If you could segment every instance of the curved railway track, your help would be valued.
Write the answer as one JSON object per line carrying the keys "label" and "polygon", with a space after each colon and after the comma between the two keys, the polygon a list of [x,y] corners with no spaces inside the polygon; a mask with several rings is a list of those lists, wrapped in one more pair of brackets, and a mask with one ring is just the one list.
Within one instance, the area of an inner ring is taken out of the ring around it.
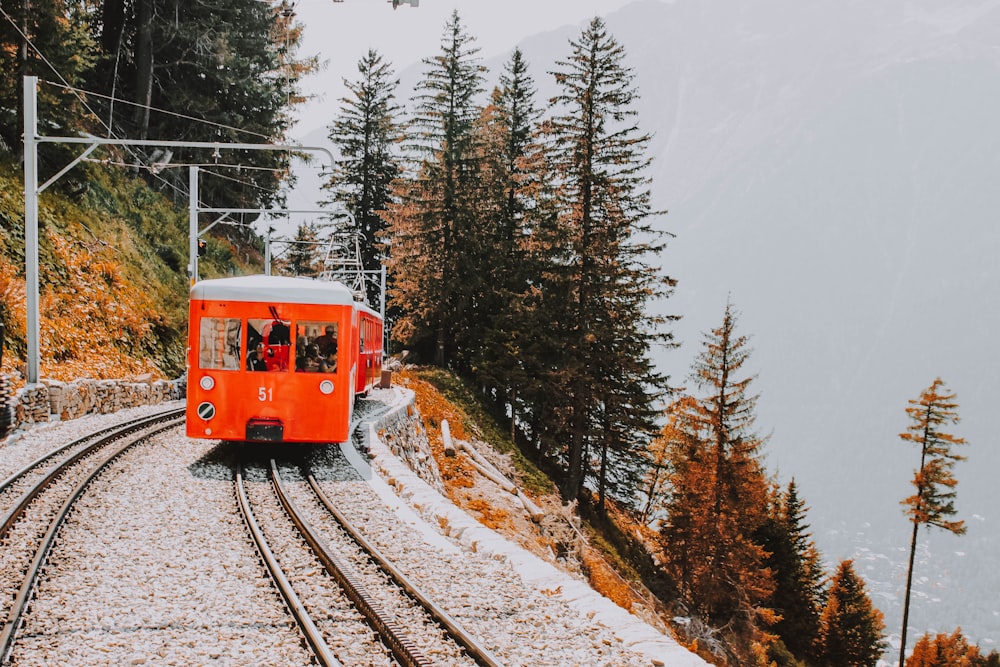
{"label": "curved railway track", "polygon": [[[328,610],[344,603],[333,599],[345,596],[367,626],[374,630],[382,646],[365,649],[371,652],[363,659],[374,665],[371,654],[386,651],[388,663],[411,667],[442,665],[496,667],[501,664],[482,645],[417,588],[353,527],[325,496],[314,478],[296,465],[283,464],[285,476],[297,479],[287,481],[272,457],[266,470],[262,464],[246,475],[241,465],[236,472],[236,494],[254,540],[287,604],[322,665],[340,665],[336,656],[358,648],[347,648],[343,639],[344,633],[357,632],[330,621]],[[275,521],[295,524],[295,536],[289,540],[288,527],[274,526]],[[261,507],[266,519],[259,520],[251,505]],[[360,659],[348,652],[342,660],[350,664]],[[309,609],[327,618],[315,621],[309,617]],[[322,584],[316,584],[318,566],[323,570]],[[309,591],[300,598],[295,592],[296,586]],[[304,550],[308,544],[309,556],[292,553]],[[335,587],[340,590],[316,592],[320,588]],[[282,562],[292,563],[286,574]],[[265,489],[272,497],[264,499]],[[306,557],[310,564],[302,565]]]}
{"label": "curved railway track", "polygon": [[[5,542],[3,575],[21,572],[21,583],[10,586],[16,593],[10,603],[2,608],[4,621],[0,634],[0,664],[7,658],[57,535],[74,505],[94,481],[113,463],[128,451],[156,433],[176,427],[183,423],[184,411],[174,409],[105,429],[62,446],[42,456],[0,484],[0,498],[4,498],[4,513],[0,526],[0,541]],[[26,489],[15,501],[7,502],[20,489]],[[17,530],[25,533],[15,540],[9,539]],[[19,559],[20,566],[11,565]],[[4,582],[4,589],[12,582]]]}

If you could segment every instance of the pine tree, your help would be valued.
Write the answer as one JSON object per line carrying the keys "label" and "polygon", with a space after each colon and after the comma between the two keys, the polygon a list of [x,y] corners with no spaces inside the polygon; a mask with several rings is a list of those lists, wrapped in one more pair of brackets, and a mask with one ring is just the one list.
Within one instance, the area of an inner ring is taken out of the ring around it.
{"label": "pine tree", "polygon": [[[290,13],[264,3],[239,0],[219,0],[213,3],[181,3],[176,0],[139,0],[130,3],[108,0],[99,16],[104,20],[95,27],[104,50],[102,61],[89,82],[91,88],[115,97],[118,103],[94,105],[115,135],[136,138],[253,143],[282,143],[292,122],[291,107],[304,101],[296,89],[301,76],[317,67],[315,58],[299,60],[293,57],[303,30]],[[221,166],[204,170],[200,188],[201,199],[216,207],[261,207],[278,200],[278,184],[287,172],[290,156],[276,151],[223,151],[213,158],[208,150],[176,149],[172,161],[203,163],[216,160]],[[160,174],[153,182],[161,186],[165,180],[186,191],[186,175],[173,169]],[[237,171],[222,167],[225,163],[256,167]]]}
{"label": "pine tree", "polygon": [[595,18],[571,44],[572,53],[553,73],[560,90],[550,101],[556,112],[544,125],[558,214],[555,225],[546,229],[540,240],[546,249],[546,266],[540,279],[546,290],[539,307],[548,314],[562,343],[558,373],[552,375],[549,391],[566,397],[565,405],[559,407],[566,430],[565,478],[559,481],[564,498],[576,498],[583,492],[586,475],[592,474],[588,452],[598,457],[597,485],[602,491],[617,471],[635,489],[642,471],[625,461],[635,461],[635,449],[645,446],[656,430],[653,406],[667,382],[654,371],[649,355],[652,344],[669,343],[669,335],[661,330],[667,319],[650,315],[649,301],[667,295],[673,283],[646,262],[662,250],[661,237],[650,226],[649,178],[645,175],[650,160],[643,155],[650,138],[634,125],[636,94],[631,70],[624,65],[624,48],[608,33],[602,19]]}
{"label": "pine tree", "polygon": [[942,428],[959,421],[954,393],[947,393],[942,380],[938,377],[921,395],[919,399],[909,401],[910,405],[906,410],[912,421],[906,432],[900,434],[900,439],[921,445],[920,467],[911,480],[917,492],[902,502],[913,525],[910,547],[901,636],[900,667],[904,665],[909,609],[914,561],[919,525],[926,524],[960,535],[965,533],[964,522],[948,520],[957,513],[954,506],[957,482],[952,473],[954,463],[965,458],[952,452],[952,446],[965,444],[965,440],[944,432]]}
{"label": "pine tree", "polygon": [[532,392],[533,376],[524,353],[535,344],[535,333],[528,323],[523,301],[528,286],[535,273],[525,241],[539,212],[543,188],[541,164],[544,156],[536,138],[540,112],[534,101],[535,87],[522,53],[516,48],[500,77],[500,86],[493,91],[491,103],[484,109],[477,127],[482,155],[480,166],[483,196],[478,226],[483,237],[483,251],[478,253],[481,269],[488,278],[482,283],[483,293],[476,298],[474,318],[483,344],[471,354],[477,380],[497,394],[496,401],[511,413],[512,439],[515,435],[518,408]]}
{"label": "pine tree", "polygon": [[[358,63],[359,80],[344,82],[351,94],[341,99],[340,114],[330,127],[329,137],[339,149],[340,156],[329,181],[324,187],[333,193],[329,202],[339,204],[353,214],[357,230],[361,236],[361,259],[364,271],[379,272],[384,258],[382,234],[386,226],[379,212],[386,209],[391,199],[391,183],[402,174],[400,163],[393,150],[403,137],[397,119],[401,108],[394,101],[394,93],[398,83],[389,64],[374,50],[370,50]],[[377,280],[367,279],[366,284],[368,303],[379,304],[380,286]]]}
{"label": "pine tree", "polygon": [[295,237],[285,255],[278,263],[281,272],[288,275],[296,276],[313,277],[318,273],[317,240],[317,233],[314,225],[303,223],[298,226]]}
{"label": "pine tree", "polygon": [[872,606],[863,581],[854,573],[852,561],[846,560],[841,562],[829,588],[827,601],[820,619],[820,632],[816,647],[817,663],[825,667],[875,667],[886,646],[884,638],[884,624],[882,614]]}
{"label": "pine tree", "polygon": [[758,535],[760,544],[769,555],[764,562],[774,575],[775,589],[768,603],[781,618],[770,630],[778,635],[791,653],[800,660],[805,660],[811,653],[811,648],[819,633],[819,618],[825,599],[823,584],[824,576],[820,555],[808,532],[809,526],[804,523],[807,508],[798,495],[798,490],[793,478],[783,494],[776,494],[771,506],[770,515]]}
{"label": "pine tree", "polygon": [[388,219],[392,230],[392,254],[390,263],[396,282],[392,300],[402,313],[393,335],[442,367],[450,358],[460,365],[469,358],[462,332],[472,305],[470,296],[480,292],[482,277],[467,251],[476,247],[474,240],[480,200],[479,165],[480,153],[474,128],[480,112],[475,99],[482,92],[483,68],[479,63],[478,52],[455,10],[445,29],[440,56],[423,61],[429,68],[418,87],[411,148],[422,157],[413,180],[399,183],[394,195],[398,203],[389,205]]}
{"label": "pine tree", "polygon": [[750,642],[756,638],[759,622],[772,620],[764,603],[775,589],[772,574],[765,564],[766,553],[757,542],[757,532],[765,523],[770,487],[759,457],[763,441],[754,431],[756,396],[749,393],[753,376],[739,377],[743,366],[749,358],[748,338],[736,334],[737,315],[727,302],[722,325],[705,336],[702,352],[693,364],[692,380],[706,395],[673,404],[682,412],[675,419],[684,432],[672,454],[671,497],[661,535],[666,570],[678,584],[684,603],[715,627],[729,627],[735,637],[737,654],[747,660]]}
{"label": "pine tree", "polygon": [[[98,131],[97,119],[87,116],[82,98],[62,88],[63,84],[82,87],[100,58],[99,44],[93,38],[93,15],[78,3],[59,0],[45,3],[3,2],[4,15],[0,16],[0,151],[22,151],[23,115],[23,76],[38,76],[41,84],[37,92],[39,127],[45,135],[47,128],[76,128]],[[42,151],[47,153],[52,150],[46,146]],[[43,85],[50,80],[57,85]]]}

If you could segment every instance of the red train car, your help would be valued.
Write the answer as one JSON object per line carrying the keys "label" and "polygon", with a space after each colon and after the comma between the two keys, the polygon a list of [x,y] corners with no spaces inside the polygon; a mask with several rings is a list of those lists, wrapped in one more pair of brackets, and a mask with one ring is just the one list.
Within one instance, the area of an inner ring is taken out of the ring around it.
{"label": "red train car", "polygon": [[369,391],[381,379],[383,327],[381,315],[356,300],[350,290],[341,283],[301,278],[260,275],[199,281],[191,288],[188,351],[187,436],[234,441],[305,442],[340,442],[348,440],[355,396]]}

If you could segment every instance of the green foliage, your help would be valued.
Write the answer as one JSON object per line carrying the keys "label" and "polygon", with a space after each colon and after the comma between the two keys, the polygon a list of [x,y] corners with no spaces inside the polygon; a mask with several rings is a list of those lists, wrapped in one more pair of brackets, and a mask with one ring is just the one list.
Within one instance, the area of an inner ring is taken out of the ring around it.
{"label": "green foliage", "polygon": [[280,261],[273,262],[280,269],[277,273],[295,276],[313,277],[317,275],[321,267],[316,244],[318,237],[315,224],[301,223],[298,228],[291,245]]}
{"label": "green foliage", "polygon": [[[537,282],[543,291],[537,307],[552,321],[545,335],[559,342],[556,371],[547,377],[546,391],[553,396],[565,396],[565,402],[554,409],[563,416],[557,436],[565,445],[565,474],[559,485],[567,499],[581,495],[586,477],[593,476],[602,500],[606,491],[618,495],[622,489],[634,489],[643,472],[637,451],[644,448],[657,429],[655,405],[667,381],[655,372],[650,357],[651,346],[670,341],[663,329],[666,319],[650,316],[649,301],[667,295],[673,283],[648,262],[662,249],[659,235],[650,226],[649,181],[646,173],[650,160],[644,154],[650,138],[634,125],[636,93],[631,70],[624,65],[624,48],[608,33],[602,20],[596,17],[571,44],[570,58],[558,62],[554,74],[560,92],[552,98],[553,115],[543,123],[550,174],[545,178],[556,185],[554,200],[556,223],[537,230],[544,266]],[[596,461],[587,460],[586,452],[593,452]]]}
{"label": "green foliage", "polygon": [[[56,191],[43,193],[40,199],[40,320],[42,373],[54,378],[71,372],[115,377],[116,373],[155,370],[162,375],[177,376],[183,371],[187,312],[187,225],[183,214],[160,195],[153,193],[142,183],[99,167],[78,165],[76,174],[88,183],[89,189],[74,200]],[[11,365],[25,354],[23,278],[24,254],[23,209],[23,192],[16,166],[9,163],[0,168],[0,184],[5,194],[0,200],[0,218],[17,224],[5,225],[0,240],[3,251],[7,331]]]}
{"label": "green foliage", "polygon": [[[386,224],[380,214],[391,201],[391,184],[401,173],[400,159],[392,151],[403,137],[397,118],[401,108],[393,101],[398,83],[389,64],[373,49],[368,54],[358,62],[359,80],[346,83],[351,95],[342,99],[340,113],[330,127],[329,137],[338,146],[340,155],[330,180],[324,187],[332,192],[329,202],[339,204],[353,214],[357,231],[361,236],[361,261],[365,271],[379,271],[385,258],[384,235]],[[369,304],[379,304],[380,288],[376,281],[366,281]]]}
{"label": "green foliage", "polygon": [[820,555],[812,540],[805,522],[806,506],[799,496],[793,479],[784,493],[776,493],[771,503],[768,517],[757,533],[757,539],[768,555],[764,562],[774,575],[775,589],[767,604],[782,618],[769,629],[781,637],[783,646],[800,660],[806,660],[819,633],[819,617],[825,602],[824,577]]}
{"label": "green foliage", "polygon": [[480,112],[475,99],[482,89],[483,72],[472,37],[468,35],[455,11],[445,28],[438,57],[423,60],[429,68],[418,85],[410,147],[419,159],[412,181],[398,183],[388,215],[392,229],[390,268],[396,277],[392,303],[402,311],[393,335],[442,367],[447,363],[468,372],[470,351],[482,342],[468,331],[474,324],[472,306],[484,280],[476,260],[485,251],[477,236],[480,196],[478,137],[473,129]]}

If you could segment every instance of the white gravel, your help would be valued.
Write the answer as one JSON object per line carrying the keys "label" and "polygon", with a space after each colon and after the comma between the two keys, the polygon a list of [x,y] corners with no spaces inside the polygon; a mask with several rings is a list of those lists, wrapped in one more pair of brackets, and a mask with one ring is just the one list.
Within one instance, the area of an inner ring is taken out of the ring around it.
{"label": "white gravel", "polygon": [[156,437],[156,444],[130,452],[85,495],[63,528],[39,590],[10,656],[14,665],[187,665],[308,664],[309,656],[248,539],[246,529],[234,509],[233,489],[227,467],[205,459],[216,443],[189,440],[178,429]]}
{"label": "white gravel", "polygon": [[[236,506],[228,466],[212,457],[216,442],[188,439],[176,428],[124,458],[72,515],[50,559],[48,571],[10,658],[15,665],[306,665],[310,660],[249,540]],[[481,637],[497,658],[509,666],[638,666],[697,667],[708,664],[591,590],[585,583],[555,568],[477,523],[414,475],[377,440],[371,443],[374,470],[352,448],[344,448],[359,472],[345,471],[343,457],[332,451],[316,471],[325,491],[389,558],[471,632]],[[92,430],[171,407],[163,405],[33,427],[0,441],[0,480],[56,446]],[[392,408],[404,408],[407,395],[395,388],[375,393]]]}

